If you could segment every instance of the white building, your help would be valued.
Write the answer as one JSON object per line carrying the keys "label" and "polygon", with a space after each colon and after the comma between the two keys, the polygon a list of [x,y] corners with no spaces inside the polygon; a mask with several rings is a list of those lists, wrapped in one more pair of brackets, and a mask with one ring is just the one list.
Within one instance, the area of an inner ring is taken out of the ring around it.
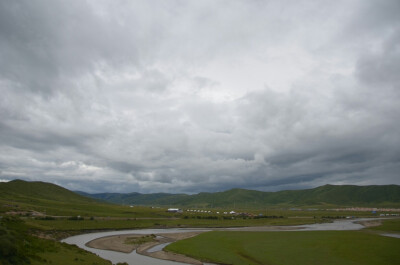
{"label": "white building", "polygon": [[171,208],[167,209],[167,212],[176,213],[182,213],[183,212],[182,209],[174,208]]}

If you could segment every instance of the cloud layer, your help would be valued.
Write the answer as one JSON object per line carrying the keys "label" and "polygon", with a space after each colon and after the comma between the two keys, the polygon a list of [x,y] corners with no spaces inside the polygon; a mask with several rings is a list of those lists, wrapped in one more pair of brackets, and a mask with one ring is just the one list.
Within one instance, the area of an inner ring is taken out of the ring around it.
{"label": "cloud layer", "polygon": [[74,190],[131,192],[191,192],[224,190],[235,187],[265,190],[304,188],[328,184],[400,184],[400,56],[400,1],[221,1],[10,1],[0,2],[0,164],[0,180],[8,180],[16,178],[53,182]]}

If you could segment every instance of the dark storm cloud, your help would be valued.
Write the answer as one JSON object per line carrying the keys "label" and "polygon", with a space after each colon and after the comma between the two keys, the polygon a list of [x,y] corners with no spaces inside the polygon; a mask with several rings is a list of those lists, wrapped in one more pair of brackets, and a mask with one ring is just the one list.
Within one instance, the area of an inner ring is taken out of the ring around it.
{"label": "dark storm cloud", "polygon": [[216,191],[237,187],[270,190],[304,188],[327,184],[399,184],[400,158],[399,92],[400,50],[399,1],[293,1],[273,2],[251,1],[67,1],[1,1],[0,9],[0,180],[18,178],[53,182],[74,190],[95,191],[185,192]]}

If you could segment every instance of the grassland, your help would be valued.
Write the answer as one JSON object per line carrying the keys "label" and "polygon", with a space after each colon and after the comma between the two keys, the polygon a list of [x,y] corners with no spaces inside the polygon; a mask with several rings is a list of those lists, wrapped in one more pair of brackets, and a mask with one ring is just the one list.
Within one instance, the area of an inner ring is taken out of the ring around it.
{"label": "grassland", "polygon": [[65,265],[77,264],[84,265],[111,265],[111,262],[103,259],[94,254],[81,249],[75,246],[70,245],[62,243],[51,241],[45,241],[39,239],[37,243],[41,245],[43,249],[41,252],[36,254],[36,258],[32,259],[31,262],[32,265],[46,264]]}
{"label": "grassland", "polygon": [[[185,211],[181,214],[167,213],[165,208],[119,205],[107,203],[84,197],[53,184],[38,182],[13,181],[8,183],[0,183],[0,265],[17,264],[85,264],[92,265],[109,263],[83,250],[54,241],[71,235],[97,230],[187,227],[232,227],[278,225],[294,225],[327,222],[348,216],[361,217],[370,217],[380,215],[369,212],[341,212],[330,210],[290,210],[278,208],[246,208],[238,204],[235,208],[222,207],[202,208],[208,213],[202,212]],[[277,258],[271,254],[261,254],[264,250],[256,246],[270,246],[271,242],[275,240],[282,250],[285,246],[283,241],[269,233],[259,233],[267,236],[261,238],[255,233],[249,233],[239,237],[235,234],[240,239],[230,238],[230,234],[219,234],[212,245],[207,240],[196,244],[205,245],[199,250],[206,250],[210,245],[225,252],[220,258],[224,259],[228,256],[247,263],[233,263],[236,264],[257,264],[261,261]],[[369,234],[345,234],[338,236],[323,232],[308,235],[306,231],[303,235],[308,237],[310,244],[314,242],[316,247],[303,243],[308,249],[322,252],[316,256],[316,261],[320,261],[325,257],[342,264],[341,259],[348,254],[341,247],[333,242],[343,242],[350,246],[349,239],[352,235],[367,241],[378,237],[379,231],[399,231],[399,221],[386,220],[381,227],[371,228]],[[289,249],[293,250],[292,257],[302,262],[311,256],[307,251],[305,255],[290,242],[301,242],[301,238],[291,238],[287,232],[279,232],[289,240]],[[200,258],[213,258],[213,253],[206,252],[195,254]],[[236,216],[222,213],[232,210],[246,214]],[[387,254],[391,260],[392,247],[386,254],[377,253],[383,257]],[[247,196],[247,192],[239,191],[233,192],[232,196],[239,192],[241,196]],[[377,242],[383,246],[388,243],[378,238]],[[326,240],[334,243],[319,243],[319,240]],[[369,251],[369,247],[364,247],[362,251]],[[239,245],[239,240],[247,243]],[[274,264],[293,264],[291,263],[270,263]],[[318,264],[316,263],[296,263],[300,264]],[[276,247],[274,253],[280,253]],[[217,239],[226,238],[222,242]],[[200,196],[208,197],[207,193]],[[323,261],[321,264],[330,264]],[[42,239],[45,237],[53,240]],[[223,244],[222,248],[217,244]],[[359,256],[357,250],[355,256]]]}
{"label": "grassland", "polygon": [[313,223],[327,221],[322,219],[296,218],[258,219],[244,219],[240,218],[232,219],[203,219],[191,218],[186,219],[182,218],[174,219],[98,219],[91,220],[89,219],[81,220],[70,220],[63,218],[52,220],[42,220],[28,218],[24,221],[33,228],[46,231],[55,230],[59,230],[63,231],[68,230],[85,230],[124,229],[162,228],[185,227],[234,227],[253,226],[276,225],[296,225]]}
{"label": "grassland", "polygon": [[397,264],[400,259],[400,239],[390,238],[361,231],[298,231],[296,232],[208,232],[189,239],[176,242],[166,247],[166,250],[182,254],[205,261],[224,264],[268,264],[291,265],[305,264],[310,265],[316,264],[334,265],[338,264],[345,265],[366,265]]}
{"label": "grassland", "polygon": [[[165,208],[160,208],[142,207],[138,206],[132,207],[125,205],[117,205],[94,200],[77,194],[54,184],[41,182],[28,182],[19,180],[16,180],[5,183],[0,183],[0,213],[14,213],[27,216],[32,215],[66,216],[101,217],[136,218],[164,218],[177,217],[181,219],[182,215],[176,215],[165,212]],[[320,211],[293,211],[283,210],[276,207],[265,207],[253,208],[248,202],[247,207],[239,204],[233,207],[226,207],[200,208],[204,210],[212,210],[214,213],[234,210],[237,212],[247,212],[254,215],[275,216],[296,217],[303,217],[320,219],[324,217],[338,217],[347,215],[358,216],[374,216],[365,212],[348,212]],[[261,192],[238,190],[215,194],[201,193],[201,197],[218,200],[228,200],[233,203],[236,199],[247,202],[255,196],[260,196],[265,194]],[[323,189],[315,189],[314,193],[319,194],[324,194],[331,187],[326,187]],[[190,217],[195,216],[203,216],[209,214],[197,213],[184,213]],[[396,189],[396,187],[385,187],[389,190]],[[302,198],[304,192],[298,194]],[[334,187],[334,191],[338,188]]]}
{"label": "grassland", "polygon": [[391,232],[398,233],[400,232],[400,219],[396,218],[398,219],[390,219],[384,220],[382,221],[382,225],[374,227],[370,227],[369,229],[377,231]]}
{"label": "grassland", "polygon": [[111,265],[109,261],[104,260],[93,254],[77,247],[51,240],[43,239],[32,235],[30,232],[31,227],[21,220],[17,218],[13,218],[5,217],[0,220],[0,265],[23,264],[31,264],[35,265],[40,264],[46,264],[69,265],[73,264],[92,265]]}
{"label": "grassland", "polygon": [[161,217],[172,216],[165,213],[165,210],[161,210],[156,208],[144,207],[136,207],[133,209],[128,206],[117,205],[103,202],[81,196],[68,190],[53,184],[40,182],[28,182],[16,180],[8,183],[0,183],[0,213],[15,212],[24,213],[27,215],[37,212],[41,214],[56,216],[75,216],[79,215],[88,217],[93,216],[124,217]]}

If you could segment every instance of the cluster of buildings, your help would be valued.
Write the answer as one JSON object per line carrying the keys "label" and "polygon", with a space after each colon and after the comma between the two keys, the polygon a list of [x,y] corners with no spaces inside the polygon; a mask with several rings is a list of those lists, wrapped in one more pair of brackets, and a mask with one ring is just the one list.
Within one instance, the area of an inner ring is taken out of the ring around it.
{"label": "cluster of buildings", "polygon": [[400,216],[400,214],[392,214],[394,213],[390,214],[386,214],[388,213],[384,214],[383,213],[379,215],[382,217],[385,216]]}
{"label": "cluster of buildings", "polygon": [[[187,212],[200,213],[207,213],[209,214],[214,212],[207,210],[206,210],[188,209]],[[169,208],[168,207],[167,212],[174,213],[182,213],[183,211],[182,209],[176,208]],[[222,212],[216,211],[215,214],[225,214],[225,215],[229,214],[233,215],[237,215],[239,214],[234,211],[226,212],[228,211]]]}
{"label": "cluster of buildings", "polygon": [[[188,209],[187,212],[191,212],[206,213],[213,213],[212,211],[206,210],[200,210],[192,209]],[[234,211],[226,212],[228,211],[222,212],[216,211],[215,214],[226,214],[224,215],[231,214],[233,215],[238,214]]]}
{"label": "cluster of buildings", "polygon": [[185,211],[189,212],[193,212],[206,213],[212,213],[212,211],[203,210],[189,209]]}
{"label": "cluster of buildings", "polygon": [[360,212],[364,211],[369,212],[400,212],[400,209],[392,208],[377,208],[359,207],[352,207],[348,208],[341,208],[333,209],[331,210],[338,211],[356,211]]}

